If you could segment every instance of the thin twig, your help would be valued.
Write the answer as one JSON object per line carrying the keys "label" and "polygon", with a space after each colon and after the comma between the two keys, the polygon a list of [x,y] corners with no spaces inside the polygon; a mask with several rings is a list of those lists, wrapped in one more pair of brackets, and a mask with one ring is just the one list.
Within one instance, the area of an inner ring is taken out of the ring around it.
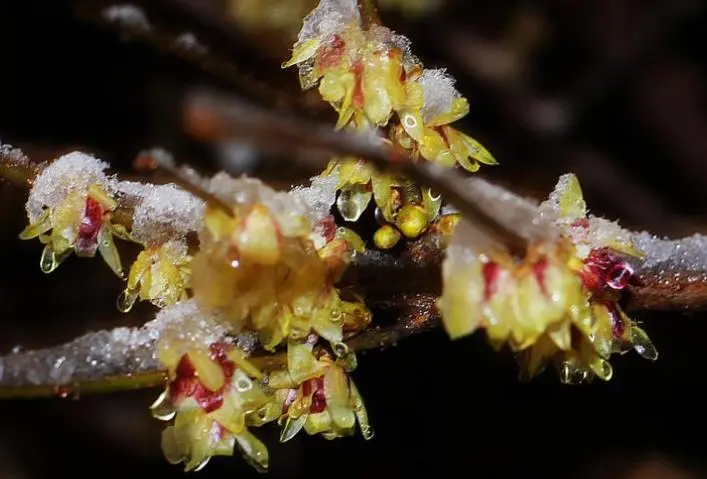
{"label": "thin twig", "polygon": [[[108,344],[103,348],[92,350],[89,364],[82,363],[86,345],[99,340],[105,341],[106,334],[99,332],[89,334],[70,343],[39,351],[25,351],[0,358],[0,364],[9,369],[0,379],[0,398],[74,397],[91,394],[103,394],[117,391],[156,388],[164,386],[167,376],[156,360],[154,350],[156,344],[151,342],[128,349],[122,355]],[[435,304],[436,296],[428,294],[395,295],[377,306],[382,314],[398,318],[394,324],[384,327],[374,327],[345,341],[349,349],[356,352],[393,346],[401,339],[430,330],[439,324],[439,316]],[[281,352],[270,354],[256,350],[249,360],[264,373],[286,367],[286,355]],[[60,369],[66,361],[77,361],[71,380],[60,382],[52,381],[52,368]],[[104,368],[122,369],[103,377],[96,377],[91,366],[94,362]],[[73,351],[82,357],[67,357],[67,351]],[[36,377],[44,378],[38,385]]]}

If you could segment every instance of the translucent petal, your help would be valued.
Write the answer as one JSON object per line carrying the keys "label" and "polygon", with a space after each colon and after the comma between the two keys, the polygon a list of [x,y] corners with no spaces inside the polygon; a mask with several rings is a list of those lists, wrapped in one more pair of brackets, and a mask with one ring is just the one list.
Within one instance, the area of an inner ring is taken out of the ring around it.
{"label": "translucent petal", "polygon": [[50,214],[50,210],[46,209],[35,223],[29,225],[19,234],[19,238],[23,240],[33,239],[47,232],[52,228],[52,224]]}
{"label": "translucent petal", "polygon": [[236,242],[238,246],[239,254],[243,257],[262,265],[274,265],[280,260],[282,251],[279,228],[267,207],[261,204],[255,204],[247,216],[243,228],[237,233]]}
{"label": "translucent petal", "polygon": [[111,231],[104,225],[100,231],[98,241],[98,249],[105,262],[118,277],[122,278],[123,276],[122,265],[120,259],[119,253],[115,245]]}
{"label": "translucent petal", "polygon": [[266,471],[269,466],[269,457],[268,450],[262,442],[249,432],[237,435],[235,439],[244,457],[259,471]]}
{"label": "translucent petal", "polygon": [[423,207],[427,213],[427,219],[429,223],[433,222],[438,216],[441,208],[442,203],[442,199],[441,195],[435,193],[428,187],[423,187],[422,190]]}
{"label": "translucent petal", "polygon": [[290,375],[296,383],[300,384],[306,380],[321,376],[326,370],[323,364],[316,359],[308,347],[303,344],[289,342],[287,349],[287,358],[288,370]]}
{"label": "translucent petal", "polygon": [[404,109],[398,112],[400,123],[407,134],[417,142],[422,142],[425,136],[425,129],[421,114],[420,114],[419,110]]}
{"label": "translucent petal", "polygon": [[460,132],[467,148],[467,152],[470,157],[479,162],[488,165],[496,165],[499,163],[488,150],[476,140]]}
{"label": "translucent petal", "polygon": [[282,68],[287,68],[310,59],[316,54],[321,43],[321,37],[315,37],[301,43],[294,48],[290,59],[282,64]]}
{"label": "translucent petal", "polygon": [[370,425],[367,411],[360,393],[352,380],[349,381],[350,394],[353,404],[355,415],[360,427],[363,438],[370,441],[374,436],[374,430]]}
{"label": "translucent petal", "polygon": [[314,435],[331,430],[331,418],[328,412],[320,412],[322,413],[308,414],[304,426],[305,431],[310,435]]}
{"label": "translucent petal", "polygon": [[223,370],[219,364],[212,360],[208,353],[200,350],[191,350],[189,353],[189,358],[195,369],[200,382],[205,387],[211,391],[217,391],[223,387],[225,383],[225,378]]}
{"label": "translucent petal", "polygon": [[560,215],[567,218],[575,218],[584,217],[586,213],[586,206],[580,184],[575,174],[569,174],[565,176],[567,180],[565,184],[559,199]]}
{"label": "translucent petal", "polygon": [[371,180],[372,191],[376,204],[380,209],[384,219],[389,222],[394,222],[394,212],[397,206],[394,202],[393,187],[397,182],[393,176],[385,173],[372,175]]}
{"label": "translucent petal", "polygon": [[632,326],[632,335],[631,342],[634,346],[634,350],[641,356],[646,359],[654,361],[658,359],[658,352],[645,331],[637,326]]}
{"label": "translucent petal", "polygon": [[467,98],[459,97],[454,100],[449,111],[442,114],[428,121],[427,126],[431,127],[449,124],[461,119],[469,113],[469,104]]}
{"label": "translucent petal", "polygon": [[364,102],[363,107],[366,115],[371,123],[377,126],[382,126],[386,124],[392,112],[392,102],[383,80],[367,72],[363,77],[362,84],[362,89],[364,97]]}
{"label": "translucent petal", "polygon": [[280,437],[279,441],[283,443],[290,440],[304,427],[306,422],[309,415],[307,414],[303,414],[296,418],[289,416],[286,417],[284,424],[281,431]]}

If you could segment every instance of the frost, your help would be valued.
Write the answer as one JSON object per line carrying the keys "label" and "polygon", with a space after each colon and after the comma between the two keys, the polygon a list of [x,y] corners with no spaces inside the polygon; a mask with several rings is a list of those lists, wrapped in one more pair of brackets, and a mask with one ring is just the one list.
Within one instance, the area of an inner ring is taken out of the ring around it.
{"label": "frost", "polygon": [[309,217],[314,225],[329,216],[331,207],[335,203],[337,187],[339,181],[338,174],[332,174],[327,176],[318,176],[311,178],[311,182],[310,186],[304,187],[301,186],[293,188],[289,194],[306,204],[309,209]]}
{"label": "frost", "polygon": [[188,233],[199,229],[203,219],[205,206],[203,201],[197,198],[190,193],[171,184],[165,185],[148,185],[143,189],[133,184],[125,185],[119,182],[118,187],[121,191],[130,190],[142,199],[134,210],[132,234],[135,238],[148,244],[159,244],[171,239],[183,237]]}
{"label": "frost", "polygon": [[14,165],[20,167],[27,167],[31,165],[31,162],[27,156],[18,148],[16,148],[11,145],[0,142],[0,157],[2,157],[4,161],[9,162]]}
{"label": "frost", "polygon": [[439,115],[449,112],[452,108],[454,101],[461,96],[455,87],[455,79],[447,73],[445,69],[426,69],[422,74],[417,81],[422,86],[424,98],[422,113],[425,124]]}
{"label": "frost", "polygon": [[318,37],[326,38],[336,33],[341,31],[348,25],[352,23],[360,24],[361,20],[358,8],[357,0],[321,0],[316,8],[309,13],[303,20],[303,25],[298,37],[298,45],[311,39]]}
{"label": "frost", "polygon": [[540,217],[537,201],[517,195],[502,187],[493,184],[479,178],[470,178],[465,180],[467,186],[464,193],[467,198],[478,206],[487,214],[507,229],[513,231],[527,240],[553,240],[560,233],[553,223],[546,218]]}
{"label": "frost", "polygon": [[104,172],[110,165],[86,153],[76,151],[60,157],[51,163],[37,176],[29,193],[26,210],[30,223],[36,222],[42,214],[44,207],[53,208],[64,200],[71,191],[86,191],[90,184],[98,184],[109,192],[113,190],[112,180],[107,177]]}
{"label": "frost", "polygon": [[275,218],[284,236],[298,236],[302,231],[303,221],[310,218],[311,212],[303,200],[286,192],[276,191],[269,187],[259,180],[246,177],[234,178],[224,172],[219,172],[206,184],[207,190],[219,197],[230,204],[241,205],[252,205],[259,203],[267,207]]}
{"label": "frost", "polygon": [[185,32],[178,36],[175,41],[175,45],[187,51],[199,54],[202,54],[208,51],[208,48],[202,43],[198,39],[193,33],[189,32]]}
{"label": "frost", "polygon": [[148,18],[142,9],[135,5],[127,4],[121,5],[113,5],[104,9],[102,12],[102,17],[109,22],[118,24],[122,26],[142,31],[147,31],[151,28]]}
{"label": "frost", "polygon": [[[198,309],[194,300],[187,300],[161,310],[152,321],[139,328],[120,327],[112,330],[103,330],[87,334],[65,344],[50,348],[32,351],[13,350],[11,354],[0,358],[0,386],[59,385],[79,381],[95,380],[111,376],[160,370],[156,352],[157,341],[164,338],[181,340],[188,344],[208,345],[225,339],[228,328],[215,315],[205,314]],[[249,353],[259,346],[257,339],[250,334],[243,334],[232,339],[234,343]]]}
{"label": "frost", "polygon": [[647,255],[639,266],[643,269],[655,269],[660,268],[669,271],[707,272],[707,236],[696,234],[685,238],[674,240],[659,237],[647,232],[641,232],[633,234],[633,239],[637,247]]}

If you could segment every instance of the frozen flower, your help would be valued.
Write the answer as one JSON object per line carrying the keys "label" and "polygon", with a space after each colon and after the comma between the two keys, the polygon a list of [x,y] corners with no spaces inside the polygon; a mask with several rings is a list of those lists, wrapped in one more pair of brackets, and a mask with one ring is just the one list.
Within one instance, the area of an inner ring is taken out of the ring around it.
{"label": "frozen flower", "polygon": [[288,344],[288,370],[271,373],[268,383],[275,390],[275,394],[282,409],[282,415],[279,421],[282,427],[280,438],[282,442],[288,441],[303,429],[310,435],[319,434],[328,439],[349,436],[355,432],[357,421],[365,439],[373,438],[373,431],[368,421],[368,416],[361,397],[346,369],[339,361],[334,361],[328,353],[320,351],[317,358],[313,352],[311,344]]}
{"label": "frozen flower", "polygon": [[[469,102],[455,89],[453,79],[443,70],[425,70],[417,59],[411,54],[408,40],[379,25],[363,27],[356,2],[345,0],[322,0],[314,11],[306,18],[291,57],[283,66],[298,65],[303,89],[318,85],[320,96],[338,112],[337,129],[347,128],[356,131],[378,130],[385,137],[381,141],[392,142],[407,150],[415,161],[421,159],[449,166],[459,165],[471,172],[478,171],[480,163],[494,165],[497,161],[479,142],[449,125],[468,114]],[[381,248],[392,248],[401,237],[417,238],[437,219],[441,199],[403,178],[376,171],[358,158],[334,158],[323,175],[339,173],[337,208],[346,221],[357,222],[373,199],[377,207],[377,214],[385,227],[377,235],[376,245]],[[397,228],[401,235],[392,232],[390,228]]]}
{"label": "frozen flower", "polygon": [[158,355],[161,362],[168,369],[169,377],[167,388],[152,406],[152,413],[158,419],[171,422],[162,433],[162,448],[167,460],[174,464],[185,463],[185,470],[198,470],[205,466],[212,456],[232,454],[236,445],[246,459],[259,469],[266,470],[268,466],[268,454],[266,446],[246,429],[253,415],[258,418],[254,422],[261,422],[261,418],[267,415],[268,405],[271,401],[259,385],[257,379],[262,378],[262,373],[246,359],[245,354],[227,343],[214,343],[207,349],[201,349],[163,341],[159,345]]}
{"label": "frozen flower", "polygon": [[126,312],[130,310],[137,299],[151,302],[159,307],[171,305],[187,298],[187,289],[189,285],[191,256],[187,254],[187,244],[183,241],[169,241],[164,243],[146,247],[138,256],[130,269],[126,288],[118,298],[118,306],[121,311]]}
{"label": "frozen flower", "polygon": [[633,349],[645,358],[656,359],[657,353],[644,331],[622,311],[618,303],[621,293],[632,281],[633,269],[623,254],[636,251],[631,244],[623,241],[623,237],[602,236],[601,242],[596,240],[597,235],[575,234],[575,228],[585,229],[585,206],[578,183],[574,177],[564,177],[549,202],[540,207],[539,214],[548,215],[558,224],[562,233],[556,242],[541,242],[532,245],[524,258],[517,260],[462,221],[452,239],[443,268],[444,286],[440,304],[444,325],[452,338],[464,336],[483,328],[493,346],[500,348],[506,345],[516,352],[521,365],[521,374],[525,379],[535,376],[550,362],[558,368],[562,382],[575,383],[595,376],[607,381],[612,377],[613,369],[608,361],[611,355]]}
{"label": "frozen flower", "polygon": [[305,337],[312,332],[333,343],[343,340],[344,312],[348,303],[342,300],[334,284],[338,280],[352,255],[363,250],[363,242],[355,233],[344,228],[336,229],[325,216],[318,228],[324,235],[325,244],[317,250],[311,238],[314,229],[305,210],[300,210],[290,195],[285,195],[282,201],[272,196],[274,192],[262,184],[242,183],[230,183],[234,190],[221,188],[229,182],[219,179],[219,191],[233,200],[232,214],[212,206],[207,207],[204,227],[200,233],[200,249],[192,261],[192,289],[196,299],[203,308],[221,310],[235,331],[247,328],[257,332],[264,347],[270,351],[288,339]]}
{"label": "frozen flower", "polygon": [[27,204],[29,224],[20,234],[21,239],[38,238],[45,245],[40,263],[43,272],[50,273],[72,252],[81,257],[94,257],[98,251],[111,269],[120,277],[123,273],[120,258],[113,240],[114,236],[127,240],[132,240],[125,228],[111,222],[113,213],[119,205],[111,193],[111,183],[102,171],[109,165],[86,154],[75,152],[58,158],[41,172],[34,182]]}

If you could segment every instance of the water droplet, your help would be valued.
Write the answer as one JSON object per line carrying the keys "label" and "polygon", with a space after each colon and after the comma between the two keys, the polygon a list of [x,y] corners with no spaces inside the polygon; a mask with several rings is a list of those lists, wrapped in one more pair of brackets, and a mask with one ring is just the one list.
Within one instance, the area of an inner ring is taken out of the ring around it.
{"label": "water droplet", "polygon": [[350,350],[346,344],[342,342],[338,342],[333,344],[333,349],[335,354],[338,358],[342,358],[349,354]]}
{"label": "water droplet", "polygon": [[355,185],[354,187],[341,191],[337,199],[337,207],[342,217],[349,222],[356,222],[361,216],[366,209],[372,198],[372,192],[363,190],[364,185]]}
{"label": "water droplet", "polygon": [[211,456],[209,456],[205,458],[194,467],[195,468],[191,470],[194,472],[197,472],[203,469],[209,462],[211,458]]}
{"label": "water droplet", "polygon": [[43,273],[49,274],[54,271],[57,267],[59,263],[53,250],[49,245],[46,245],[43,250],[40,260],[40,267]]}
{"label": "water droplet", "polygon": [[588,376],[587,372],[570,364],[567,362],[563,362],[560,367],[559,376],[562,384],[571,385],[576,385],[580,384],[585,381]]}
{"label": "water droplet", "polygon": [[134,305],[137,299],[139,292],[137,289],[132,290],[127,288],[121,292],[116,301],[116,305],[118,310],[123,313],[126,313],[130,311]]}
{"label": "water droplet", "polygon": [[176,414],[176,410],[169,399],[168,393],[165,389],[160,395],[154,402],[150,407],[151,414],[155,419],[163,421],[169,421],[173,419]]}

